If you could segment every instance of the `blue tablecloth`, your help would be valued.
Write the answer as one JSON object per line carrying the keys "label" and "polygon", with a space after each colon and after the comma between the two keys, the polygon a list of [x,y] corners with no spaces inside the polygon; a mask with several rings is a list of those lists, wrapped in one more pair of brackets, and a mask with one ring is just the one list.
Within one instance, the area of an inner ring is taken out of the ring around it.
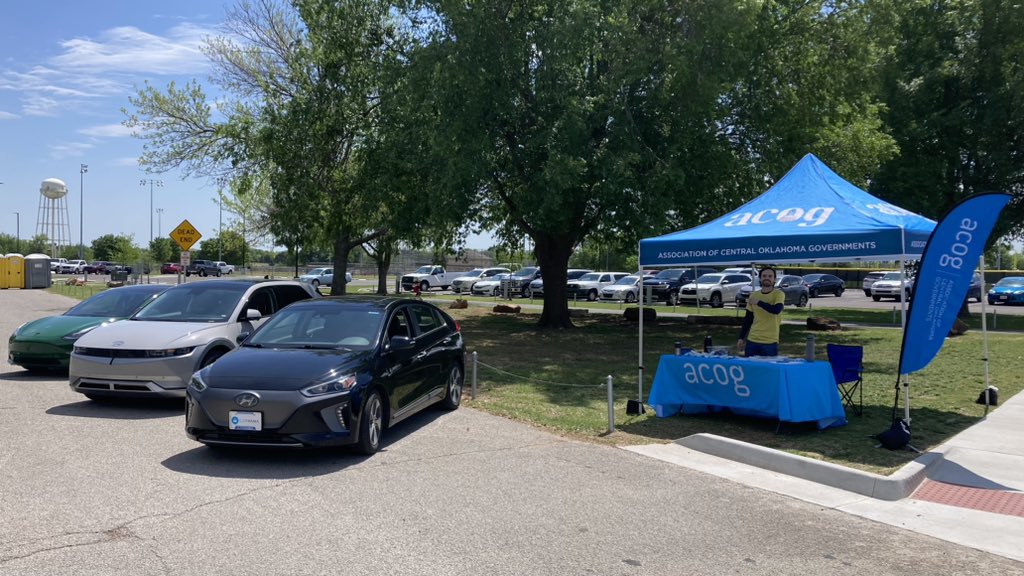
{"label": "blue tablecloth", "polygon": [[846,424],[845,412],[829,362],[809,362],[794,359],[784,360],[706,356],[700,355],[663,355],[659,362],[648,402],[660,417],[673,415],[681,411],[685,413],[699,413],[727,407],[735,413],[772,418],[787,422],[802,422],[815,421],[820,429]]}

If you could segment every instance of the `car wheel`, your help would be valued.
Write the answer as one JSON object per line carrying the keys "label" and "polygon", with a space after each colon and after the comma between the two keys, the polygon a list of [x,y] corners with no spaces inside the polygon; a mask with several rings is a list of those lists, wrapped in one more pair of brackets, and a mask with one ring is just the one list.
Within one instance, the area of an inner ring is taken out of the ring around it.
{"label": "car wheel", "polygon": [[360,418],[358,448],[359,452],[366,455],[371,455],[379,450],[383,426],[383,404],[379,392],[373,390],[366,399],[363,405],[362,414]]}
{"label": "car wheel", "polygon": [[217,349],[210,352],[205,356],[200,364],[199,369],[204,368],[212,364],[226,353],[228,351],[221,349]]}
{"label": "car wheel", "polygon": [[524,289],[522,294],[524,298],[532,298],[532,292],[529,288],[525,288],[527,289]]}
{"label": "car wheel", "polygon": [[495,286],[492,291],[492,295],[495,297],[499,296],[500,294],[500,288],[496,286]]}
{"label": "car wheel", "polygon": [[631,303],[636,302],[637,298],[636,297],[632,292],[628,292],[626,296],[625,300],[627,303]]}
{"label": "car wheel", "polygon": [[905,290],[903,296],[903,297],[906,301],[910,301],[912,295],[910,290]]}
{"label": "car wheel", "polygon": [[841,287],[840,287],[836,289],[834,293],[836,297],[841,297],[844,291],[845,290]]}
{"label": "car wheel", "polygon": [[430,287],[430,284],[426,281],[425,280],[420,283],[420,289],[421,293],[429,291]]}
{"label": "car wheel", "polygon": [[314,278],[311,282],[311,284],[315,290],[316,289],[318,288],[320,284],[319,280],[315,279]]}
{"label": "car wheel", "polygon": [[220,269],[215,272],[215,276],[218,277],[222,276],[221,275]]}
{"label": "car wheel", "polygon": [[440,405],[447,410],[455,410],[460,406],[464,383],[461,367],[456,363],[451,369],[448,377],[446,395]]}
{"label": "car wheel", "polygon": [[811,298],[815,298],[818,296],[818,292],[817,289],[811,289],[809,292],[809,294]]}
{"label": "car wheel", "polygon": [[206,270],[201,270],[199,273],[200,276],[202,277],[206,277],[207,275],[207,274]]}
{"label": "car wheel", "polygon": [[879,302],[881,299],[881,297],[879,296],[872,296],[873,301],[875,302]]}
{"label": "car wheel", "polygon": [[587,294],[587,300],[592,302],[597,300],[598,296],[598,294],[596,290],[590,290]]}
{"label": "car wheel", "polygon": [[716,292],[711,295],[710,299],[710,303],[713,308],[719,308],[723,307],[723,302],[721,293]]}
{"label": "car wheel", "polygon": [[808,296],[805,294],[801,294],[799,297],[797,304],[798,307],[804,307],[807,305],[808,301]]}
{"label": "car wheel", "polygon": [[864,290],[864,294],[866,297],[870,297],[871,295],[871,294],[870,290]]}

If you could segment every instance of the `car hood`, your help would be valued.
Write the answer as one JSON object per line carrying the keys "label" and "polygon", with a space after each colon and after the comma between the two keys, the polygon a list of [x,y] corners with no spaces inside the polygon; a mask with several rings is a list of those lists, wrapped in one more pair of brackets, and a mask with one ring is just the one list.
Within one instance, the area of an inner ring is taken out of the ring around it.
{"label": "car hood", "polygon": [[1002,293],[1009,294],[1020,292],[1024,292],[1024,286],[995,286],[990,289],[988,293],[998,294]]}
{"label": "car hood", "polygon": [[53,316],[35,320],[24,325],[18,334],[18,338],[23,340],[46,341],[59,339],[67,335],[84,329],[119,320],[119,318],[114,318],[83,316]]}
{"label": "car hood", "polygon": [[881,288],[884,287],[899,287],[910,282],[903,281],[883,280],[874,282],[873,286]]}
{"label": "car hood", "polygon": [[226,389],[267,390],[298,390],[334,374],[340,376],[368,368],[373,358],[372,350],[352,351],[347,350],[303,349],[282,349],[241,347],[219,359],[207,369],[205,381],[208,386]]}
{"label": "car hood", "polygon": [[478,276],[461,276],[456,278],[455,277],[454,281],[463,281],[463,282],[471,280],[477,280],[481,278]]}
{"label": "car hood", "polygon": [[107,325],[90,332],[78,340],[76,346],[91,348],[122,348],[132,350],[140,350],[184,347],[201,345],[218,336],[234,337],[225,333],[225,329],[238,323],[229,323],[167,322],[126,320]]}

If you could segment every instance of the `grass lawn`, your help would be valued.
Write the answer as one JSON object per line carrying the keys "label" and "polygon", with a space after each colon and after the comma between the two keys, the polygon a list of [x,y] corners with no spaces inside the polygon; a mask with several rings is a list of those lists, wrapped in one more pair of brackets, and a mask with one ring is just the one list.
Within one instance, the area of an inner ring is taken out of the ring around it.
{"label": "grass lawn", "polygon": [[[466,405],[573,437],[618,445],[668,441],[703,431],[882,474],[889,474],[917,456],[909,451],[893,452],[878,448],[871,436],[889,427],[901,336],[901,331],[888,328],[850,328],[831,333],[816,333],[818,359],[824,359],[827,342],[860,345],[865,347],[864,416],[849,414],[847,426],[818,431],[811,425],[786,425],[776,434],[777,421],[719,415],[655,417],[652,410],[641,416],[626,416],[626,400],[637,396],[637,325],[617,315],[597,315],[575,320],[578,329],[554,332],[535,330],[536,314],[529,310],[518,316],[494,314],[484,307],[450,311],[459,320],[469,352],[478,351],[479,366],[477,399],[470,400],[467,380]],[[912,444],[925,452],[981,419],[985,407],[973,403],[984,386],[980,332],[972,331],[965,336],[949,339],[934,361],[926,369],[911,376]],[[686,347],[699,348],[708,333],[716,344],[734,344],[738,330],[733,327],[702,327],[686,323],[683,319],[662,317],[645,325],[645,399],[661,354],[671,353],[677,339]],[[1007,399],[1024,387],[1024,334],[990,334],[990,381],[1000,388],[1000,398]],[[802,326],[783,325],[781,354],[802,357],[808,332]],[[607,391],[602,387],[607,374],[615,380],[615,417],[617,432],[607,437]]]}

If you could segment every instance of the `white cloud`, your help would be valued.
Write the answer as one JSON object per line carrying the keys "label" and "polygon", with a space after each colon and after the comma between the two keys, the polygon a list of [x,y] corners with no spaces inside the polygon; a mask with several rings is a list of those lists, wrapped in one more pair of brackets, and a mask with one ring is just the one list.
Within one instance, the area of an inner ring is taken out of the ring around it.
{"label": "white cloud", "polygon": [[84,135],[99,138],[111,138],[131,136],[132,130],[120,124],[108,124],[89,127],[77,130],[77,132]]}
{"label": "white cloud", "polygon": [[23,101],[22,112],[28,116],[55,116],[58,104],[56,100],[48,97],[35,95],[27,97]]}
{"label": "white cloud", "polygon": [[111,165],[118,166],[122,166],[133,167],[138,166],[140,160],[136,157],[121,157],[113,160]]}
{"label": "white cloud", "polygon": [[15,114],[1,110],[0,111],[0,120],[7,120],[19,118],[19,116]]}
{"label": "white cloud", "polygon": [[51,157],[58,160],[67,158],[84,156],[85,152],[94,147],[92,143],[68,143],[64,144],[49,145]]}
{"label": "white cloud", "polygon": [[61,70],[75,70],[102,74],[107,73],[156,74],[162,75],[191,74],[207,69],[208,61],[200,49],[203,39],[213,33],[211,29],[185,23],[175,26],[169,30],[166,36],[155,35],[130,26],[112,28],[102,32],[97,40],[86,38],[77,38],[60,43],[65,52],[49,60],[50,64]]}

